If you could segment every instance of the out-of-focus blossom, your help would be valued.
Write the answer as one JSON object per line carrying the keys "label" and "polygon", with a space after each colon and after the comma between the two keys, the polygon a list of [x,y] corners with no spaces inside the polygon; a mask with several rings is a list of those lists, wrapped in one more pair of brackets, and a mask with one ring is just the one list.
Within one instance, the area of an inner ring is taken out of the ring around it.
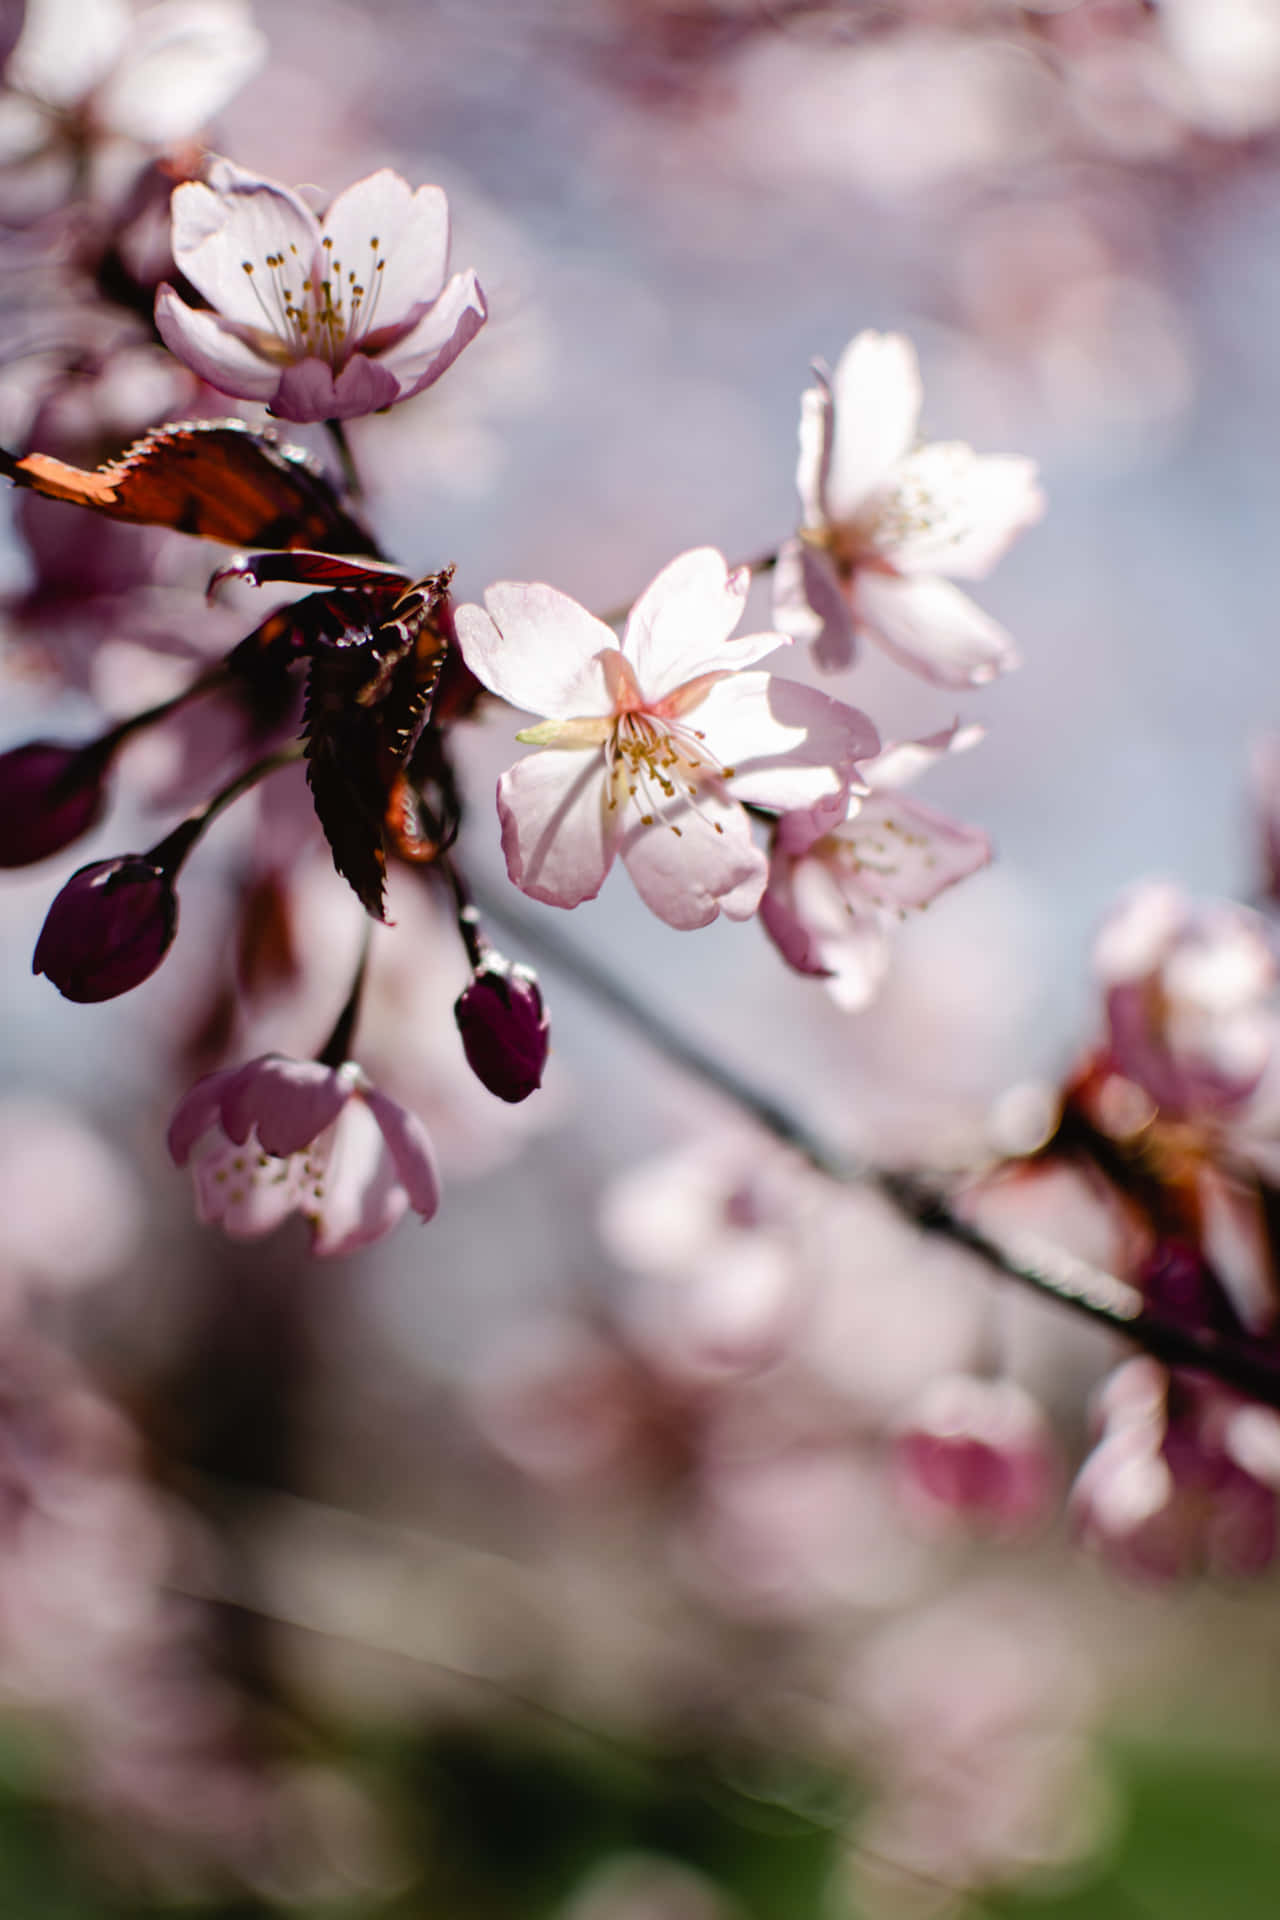
{"label": "out-of-focus blossom", "polygon": [[88,865],[72,875],[50,906],[33,955],[33,972],[45,975],[67,999],[83,1003],[104,1001],[128,992],[146,980],[162,962],[176,934],[179,906],[170,873],[149,856],[132,854]]}
{"label": "out-of-focus blossom", "polygon": [[903,1417],[897,1438],[897,1457],[910,1487],[934,1507],[1011,1532],[1035,1523],[1045,1511],[1054,1481],[1053,1441],[1041,1406],[1026,1390],[1011,1380],[955,1374],[935,1379]]}
{"label": "out-of-focus blossom", "polygon": [[904,336],[862,332],[847,345],[829,381],[821,371],[802,399],[797,483],[803,515],[800,535],[782,548],[775,573],[774,610],[778,625],[794,638],[812,641],[820,665],[836,669],[852,662],[857,635],[868,633],[903,663],[932,681],[951,686],[979,686],[1018,663],[1011,637],[944,576],[979,579],[989,571],[1017,533],[1040,517],[1044,507],[1033,461],[1013,456],[979,456],[961,442],[914,445],[923,393],[914,348]]}
{"label": "out-of-focus blossom", "polygon": [[87,1285],[115,1273],[136,1253],[143,1229],[142,1195],[129,1163],[70,1109],[42,1099],[15,1097],[0,1104],[0,1217],[4,1222],[5,1268],[25,1283],[56,1289]]}
{"label": "out-of-focus blossom", "polygon": [[889,965],[891,929],[912,909],[923,908],[945,889],[989,863],[992,845],[982,831],[953,821],[901,795],[895,788],[946,752],[966,749],[981,737],[981,729],[953,727],[939,734],[889,747],[857,770],[873,791],[851,797],[845,819],[830,828],[804,814],[786,816],[778,823],[767,888],[760,906],[760,920],[787,963],[800,972],[825,978],[832,998],[845,1010],[857,1010],[873,999]]}
{"label": "out-of-focus blossom", "polygon": [[469,1064],[479,1080],[496,1096],[512,1104],[524,1100],[540,1086],[549,1050],[549,1023],[536,976],[531,968],[510,962],[490,950],[455,1004],[454,1013]]}
{"label": "out-of-focus blossom", "polygon": [[1168,1580],[1201,1570],[1238,1577],[1261,1573],[1274,1559],[1277,1542],[1277,1503],[1274,1485],[1254,1473],[1249,1429],[1236,1424],[1244,1403],[1210,1380],[1180,1373],[1171,1376],[1151,1358],[1131,1359],[1107,1381],[1099,1399],[1102,1435],[1081,1469],[1071,1495],[1071,1512],[1079,1537],[1121,1571],[1139,1578]]}
{"label": "out-of-focus blossom", "polygon": [[1275,1050],[1278,1028],[1273,1000],[1277,979],[1276,961],[1264,922],[1253,912],[1227,902],[1193,906],[1176,886],[1161,882],[1143,882],[1126,894],[1102,927],[1095,944],[1094,963],[1106,994],[1109,1062],[1114,1071],[1143,1091],[1165,1118],[1206,1118],[1237,1110],[1254,1091]]}
{"label": "out-of-focus blossom", "polygon": [[219,1224],[233,1237],[252,1238],[267,1234],[295,1211],[309,1222],[316,1254],[342,1254],[382,1239],[410,1207],[426,1222],[439,1204],[439,1183],[430,1139],[415,1116],[378,1091],[353,1061],[336,1068],[267,1054],[249,1064],[207,1075],[181,1100],[170,1125],[167,1144],[177,1165],[192,1164],[200,1220]]}
{"label": "out-of-focus blossom", "polygon": [[135,12],[128,0],[27,0],[23,31],[6,69],[7,85],[91,135],[121,135],[152,146],[168,146],[192,138],[261,65],[268,47],[243,0],[164,0]]}
{"label": "out-of-focus blossom", "polygon": [[212,309],[194,310],[165,282],[156,293],[156,325],[169,348],[216,389],[265,404],[279,417],[298,422],[351,418],[379,410],[421,391],[441,377],[487,318],[486,302],[471,270],[448,277],[449,217],[445,193],[436,185],[413,189],[395,172],[384,168],[342,192],[321,221],[291,190],[216,159],[203,182],[187,182],[175,191],[172,204],[172,247],[176,265]]}
{"label": "out-of-focus blossom", "polygon": [[471,605],[458,609],[456,630],[467,665],[482,683],[513,705],[551,717],[517,737],[541,749],[503,774],[497,793],[510,879],[531,897],[567,908],[596,896],[616,856],[621,857],[646,904],[668,924],[685,930],[706,925],[721,912],[745,920],[757,909],[768,871],[742,803],[808,811],[827,823],[842,811],[857,760],[875,752],[879,741],[867,717],[804,686],[763,673],[739,671],[786,642],[774,632],[732,638],[750,585],[746,568],[729,573],[719,552],[698,548],[671,562],[636,602],[620,645],[609,628],[565,595],[541,584],[499,583],[486,590],[487,613]]}
{"label": "out-of-focus blossom", "polygon": [[738,1920],[741,1911],[713,1881],[686,1864],[654,1854],[630,1854],[611,1857],[593,1872],[564,1908],[557,1909],[555,1920]]}
{"label": "out-of-focus blossom", "polygon": [[954,1916],[962,1910],[964,1892],[1018,1880],[1034,1867],[1065,1865],[1087,1854],[1101,1838],[1108,1808],[1090,1751],[1088,1728],[1095,1709],[1093,1676],[1069,1625],[1042,1595],[988,1582],[896,1619],[862,1645],[844,1690],[857,1729],[856,1766],[871,1787],[870,1805],[858,1828],[850,1858],[858,1913]]}
{"label": "out-of-focus blossom", "polygon": [[0,754],[0,867],[15,868],[36,863],[74,843],[98,821],[105,807],[105,757],[91,748],[87,751],[47,741],[35,741]]}

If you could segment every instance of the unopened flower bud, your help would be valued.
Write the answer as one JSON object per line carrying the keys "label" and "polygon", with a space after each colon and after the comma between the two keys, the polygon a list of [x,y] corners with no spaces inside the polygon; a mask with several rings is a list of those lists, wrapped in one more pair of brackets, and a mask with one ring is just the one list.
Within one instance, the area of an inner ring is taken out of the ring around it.
{"label": "unopened flower bud", "polygon": [[511,1103],[520,1102],[540,1086],[549,1048],[549,1022],[534,971],[490,953],[476,970],[471,981],[455,1003],[454,1011],[467,1060],[478,1079],[496,1096]]}
{"label": "unopened flower bud", "polygon": [[105,801],[105,757],[100,752],[37,740],[0,755],[0,868],[11,869],[33,864],[61,851],[89,830],[101,816]]}
{"label": "unopened flower bud", "polygon": [[107,1000],[131,990],[156,971],[176,933],[178,904],[169,872],[150,857],[133,854],[85,866],[72,875],[50,907],[34,953],[33,972],[46,975],[66,998],[83,1003]]}

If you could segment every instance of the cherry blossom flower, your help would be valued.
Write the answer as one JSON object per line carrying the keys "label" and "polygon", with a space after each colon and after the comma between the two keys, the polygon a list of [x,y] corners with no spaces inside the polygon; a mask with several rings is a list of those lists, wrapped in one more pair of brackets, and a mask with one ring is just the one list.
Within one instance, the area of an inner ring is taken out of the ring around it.
{"label": "cherry blossom flower", "polygon": [[382,409],[435,383],[478,331],[488,314],[484,297],[471,270],[448,277],[449,219],[445,193],[437,185],[413,189],[392,170],[382,169],[339,194],[322,221],[289,189],[216,159],[203,182],[186,182],[172,199],[172,246],[175,263],[213,310],[194,310],[165,282],[156,293],[156,325],[169,348],[215,388],[240,398],[265,402],[278,417],[298,422],[351,418]]}
{"label": "cherry blossom flower", "polygon": [[866,631],[904,664],[931,680],[949,686],[979,686],[1018,663],[1010,636],[945,577],[978,578],[987,573],[1017,533],[1040,517],[1044,505],[1031,460],[1009,456],[978,456],[960,442],[913,446],[923,393],[914,348],[904,336],[862,332],[846,347],[830,380],[819,369],[802,399],[797,483],[802,507],[802,531],[781,550],[775,575],[774,617],[792,638],[812,641],[819,665],[834,669],[852,663],[857,635]]}
{"label": "cherry blossom flower", "polygon": [[750,918],[764,889],[767,867],[741,803],[803,811],[826,823],[840,816],[858,760],[878,749],[876,731],[865,715],[799,684],[742,669],[787,642],[776,632],[730,638],[749,590],[748,569],[729,572],[720,553],[704,547],[672,561],[636,602],[620,644],[610,629],[568,597],[542,584],[500,583],[486,590],[487,613],[472,605],[457,610],[458,638],[466,663],[482,684],[514,705],[550,717],[517,737],[541,749],[502,775],[497,795],[510,879],[532,898],[568,908],[596,896],[616,856],[621,857],[646,904],[668,924],[685,930],[706,925],[722,910],[732,919]]}
{"label": "cherry blossom flower", "polygon": [[383,1238],[410,1207],[428,1221],[438,1208],[439,1186],[433,1151],[421,1121],[377,1090],[353,1061],[334,1068],[269,1054],[245,1065],[207,1075],[180,1102],[169,1128],[168,1145],[176,1165],[192,1164],[199,1218],[240,1239],[269,1234],[291,1213],[300,1213],[311,1224],[313,1252],[323,1255],[345,1253]]}
{"label": "cherry blossom flower", "polygon": [[889,931],[910,909],[924,907],[943,890],[990,862],[991,844],[980,830],[951,821],[892,789],[947,752],[964,750],[981,738],[981,729],[954,725],[940,734],[892,746],[858,768],[872,792],[851,797],[845,818],[831,827],[805,814],[785,816],[778,824],[767,889],[760,907],[761,923],[787,962],[797,971],[826,978],[830,995],[846,1011],[867,1006],[881,984],[889,962]]}
{"label": "cherry blossom flower", "polygon": [[1277,1543],[1277,1500],[1255,1441],[1256,1429],[1240,1417],[1249,1407],[1209,1379],[1183,1373],[1171,1375],[1146,1356],[1126,1362],[1105,1384],[1099,1399],[1102,1436],[1082,1467],[1071,1496],[1071,1509],[1078,1536],[1120,1571],[1141,1578],[1168,1580],[1205,1568],[1215,1573],[1245,1576],[1262,1572],[1274,1559]]}
{"label": "cherry blossom flower", "polygon": [[1094,965],[1106,992],[1109,1065],[1140,1088],[1166,1118],[1207,1118],[1237,1110],[1253,1092],[1275,1052],[1278,1033],[1274,1004],[1278,970],[1265,923],[1252,911],[1224,901],[1195,906],[1175,885],[1154,880],[1129,889],[1101,928],[1094,948]]}
{"label": "cherry blossom flower", "polygon": [[64,120],[77,120],[90,132],[123,135],[149,145],[167,146],[190,138],[218,112],[262,63],[268,46],[243,0],[163,0],[136,13],[126,0],[27,0],[23,31],[5,72],[8,85]]}

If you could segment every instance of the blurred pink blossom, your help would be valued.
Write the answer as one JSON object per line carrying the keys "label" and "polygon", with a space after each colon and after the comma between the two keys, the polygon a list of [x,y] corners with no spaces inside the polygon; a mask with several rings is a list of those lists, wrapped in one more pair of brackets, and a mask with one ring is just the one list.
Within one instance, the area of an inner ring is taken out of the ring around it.
{"label": "blurred pink blossom", "polygon": [[1082,1467],[1071,1494],[1071,1511],[1078,1536],[1120,1571],[1139,1578],[1169,1580],[1200,1570],[1239,1577],[1261,1573],[1274,1559],[1277,1542],[1277,1507],[1272,1460],[1269,1479],[1257,1477],[1259,1447],[1255,1430],[1236,1423],[1246,1404],[1208,1379],[1179,1373],[1171,1376],[1149,1357],[1129,1360],[1105,1384],[1098,1399],[1102,1436]]}
{"label": "blurred pink blossom", "polygon": [[1026,1390],[1010,1379],[984,1379],[971,1374],[950,1374],[933,1380],[904,1416],[897,1438],[897,1458],[910,1489],[923,1497],[927,1506],[1013,1532],[1035,1523],[1044,1513],[1054,1484],[1054,1453],[1051,1433],[1040,1405]]}
{"label": "blurred pink blossom", "polygon": [[268,48],[245,0],[164,0],[136,11],[128,0],[27,0],[23,31],[5,72],[8,85],[63,121],[79,122],[86,131],[99,135],[120,135],[154,146],[170,146],[195,136],[260,66]]}
{"label": "blurred pink blossom", "polygon": [[447,278],[449,219],[445,193],[434,185],[412,190],[399,174],[384,168],[342,192],[321,221],[292,191],[218,158],[209,165],[206,182],[186,182],[175,191],[172,204],[172,247],[177,267],[213,310],[191,309],[167,282],[156,293],[156,325],[169,348],[219,391],[268,404],[276,416],[298,422],[351,418],[383,409],[428,387],[441,377],[484,323],[488,308],[471,270]]}
{"label": "blurred pink blossom", "polygon": [[914,347],[904,336],[862,332],[847,345],[830,379],[815,368],[815,384],[803,394],[797,483],[802,509],[801,533],[781,549],[775,576],[774,613],[779,625],[794,638],[812,641],[820,665],[837,669],[853,661],[856,636],[866,631],[911,669],[945,686],[980,686],[1018,663],[1011,638],[945,577],[976,578],[986,575],[1018,532],[1039,518],[1045,506],[1032,461],[1014,456],[978,456],[960,442],[914,445],[923,394]]}

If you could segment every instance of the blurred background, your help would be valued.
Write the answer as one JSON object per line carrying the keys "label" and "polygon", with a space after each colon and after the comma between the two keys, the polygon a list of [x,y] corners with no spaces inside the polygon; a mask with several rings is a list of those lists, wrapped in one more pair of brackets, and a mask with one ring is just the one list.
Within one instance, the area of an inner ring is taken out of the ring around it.
{"label": "blurred background", "polygon": [[[392,889],[393,930],[376,936],[360,1058],[429,1123],[447,1176],[444,1208],[358,1258],[312,1261],[300,1223],[246,1246],[199,1227],[162,1139],[176,1097],[223,1058],[315,1048],[344,999],[360,918],[320,846],[241,809],[220,822],[190,876],[172,957],[134,996],[100,1009],[63,1002],[28,966],[49,897],[73,867],[156,837],[200,743],[175,726],[129,750],[118,809],[89,845],[5,884],[0,1186],[0,1911],[17,1915],[456,1916],[458,1920],[885,1920],[942,1915],[1261,1920],[1280,1902],[1280,1626],[1273,1579],[1140,1584],[1079,1551],[1061,1512],[1110,1345],[904,1228],[869,1194],[832,1191],[602,1009],[537,942],[551,930],[839,1144],[899,1165],[980,1162],[1009,1088],[1062,1075],[1098,1027],[1089,939],[1119,889],[1150,873],[1247,899],[1260,885],[1250,759],[1276,724],[1280,359],[1280,3],[1276,0],[845,0],[259,1],[224,11],[244,55],[202,138],[241,165],[329,197],[378,165],[448,189],[456,264],[477,267],[492,318],[441,387],[348,432],[382,544],[414,574],[455,562],[463,600],[497,579],[545,579],[598,610],[626,603],[676,551],[713,543],[735,562],[772,550],[795,526],[795,424],[808,371],[865,326],[909,333],[922,359],[925,435],[1038,460],[1050,509],[974,594],[1018,638],[1022,670],[955,699],[867,656],[840,688],[894,738],[979,719],[986,741],[933,777],[927,797],[993,834],[997,862],[903,931],[881,999],[853,1017],[785,968],[754,924],[672,933],[617,879],[569,920],[506,889],[490,793],[513,753],[507,713],[459,730],[467,872],[517,918],[494,933],[540,967],[555,1039],[546,1088],[510,1110],[468,1078],[449,1009],[467,974],[449,923],[423,889]],[[166,191],[121,207],[156,138],[116,128],[70,180],[56,115],[33,130],[18,48],[5,105],[3,445],[35,444],[74,347],[88,438],[117,445],[193,400],[119,298],[108,352],[100,234],[121,233],[132,288],[163,274]],[[10,516],[2,747],[142,706],[237,634],[197,596],[214,554],[171,535],[137,553],[93,619],[57,598],[62,558]],[[908,1496],[892,1442],[917,1394],[993,1349],[1049,1421],[1035,1525],[966,1527]],[[236,1007],[236,889],[270,871],[288,918],[249,1011]],[[1047,1211],[1064,1241],[1105,1260],[1101,1230],[1066,1192]]]}

